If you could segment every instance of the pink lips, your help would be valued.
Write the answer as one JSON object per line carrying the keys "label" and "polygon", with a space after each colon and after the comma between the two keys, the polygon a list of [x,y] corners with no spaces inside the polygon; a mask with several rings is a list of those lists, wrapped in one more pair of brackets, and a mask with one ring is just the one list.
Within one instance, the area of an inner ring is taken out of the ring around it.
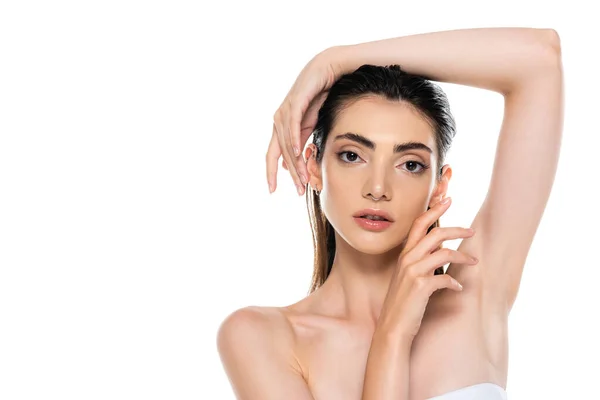
{"label": "pink lips", "polygon": [[360,226],[366,230],[378,232],[387,229],[393,222],[389,221],[377,220],[370,220],[366,218],[358,217],[353,217],[354,221]]}
{"label": "pink lips", "polygon": [[367,209],[360,210],[353,214],[353,217],[363,217],[367,215],[378,216],[383,218],[391,222],[394,222],[394,220],[390,214],[384,210],[380,209],[367,208]]}

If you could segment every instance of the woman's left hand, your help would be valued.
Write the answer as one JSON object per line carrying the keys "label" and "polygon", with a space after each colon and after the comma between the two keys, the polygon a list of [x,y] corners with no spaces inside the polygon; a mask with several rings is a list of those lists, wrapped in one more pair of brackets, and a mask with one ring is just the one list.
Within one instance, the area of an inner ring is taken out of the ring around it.
{"label": "woman's left hand", "polygon": [[340,68],[335,65],[332,53],[334,48],[329,48],[316,55],[303,69],[280,106],[274,114],[273,132],[266,156],[267,172],[267,178],[271,194],[277,187],[277,170],[279,157],[283,154],[283,167],[288,170],[297,188],[298,194],[302,195],[309,178],[305,162],[302,156],[301,151],[312,133],[317,121],[318,111],[327,96],[327,92],[340,75]]}

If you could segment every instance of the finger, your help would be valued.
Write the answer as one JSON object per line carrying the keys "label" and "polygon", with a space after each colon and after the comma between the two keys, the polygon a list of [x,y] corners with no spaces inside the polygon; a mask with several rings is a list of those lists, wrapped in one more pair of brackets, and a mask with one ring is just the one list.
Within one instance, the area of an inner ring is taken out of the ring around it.
{"label": "finger", "polygon": [[308,180],[308,173],[306,164],[302,156],[303,145],[301,142],[301,124],[304,113],[309,106],[303,104],[297,107],[292,107],[290,104],[290,118],[288,127],[290,134],[290,143],[293,148],[293,153],[296,161],[295,166],[296,171],[303,186],[307,184]]}
{"label": "finger", "polygon": [[302,154],[300,156],[296,158],[296,160],[295,167],[299,177],[299,179],[303,187],[307,184],[308,180],[308,174],[306,162]]}
{"label": "finger", "polygon": [[478,263],[478,260],[462,252],[448,248],[444,248],[434,253],[428,255],[410,267],[417,276],[432,275],[434,270],[446,264],[451,263],[469,265],[474,265]]}
{"label": "finger", "polygon": [[298,176],[296,172],[291,148],[289,142],[289,135],[284,134],[285,130],[282,124],[276,122],[276,126],[279,139],[279,141],[282,145],[281,147],[283,158],[282,165],[285,161],[287,169],[291,176],[292,180],[297,187],[300,182]]}
{"label": "finger", "polygon": [[269,187],[271,193],[276,190],[277,184],[277,178],[278,160],[282,154],[280,148],[276,130],[275,124],[273,124],[273,132],[266,156],[267,175],[267,179]]}
{"label": "finger", "polygon": [[472,237],[476,232],[471,228],[453,227],[436,227],[431,231],[409,251],[404,256],[406,265],[411,264],[434,252],[442,249],[441,245],[444,241],[449,240]]}
{"label": "finger", "polygon": [[[289,120],[283,120],[288,123],[283,125],[283,131],[285,134],[285,142],[286,144],[285,149],[290,158],[289,161],[286,157],[286,162],[293,180],[298,189],[298,194],[303,194],[306,180],[302,177],[299,169],[303,167],[301,164],[303,161],[301,155],[297,157],[294,153],[295,152],[290,129]],[[287,115],[291,111],[289,106],[287,109]]]}
{"label": "finger", "polygon": [[413,225],[410,229],[405,247],[402,253],[406,253],[416,246],[416,244],[422,240],[425,236],[429,227],[448,209],[451,204],[451,196],[441,201],[447,200],[447,203],[438,202],[438,203],[414,220]]}
{"label": "finger", "polygon": [[285,168],[283,169],[288,170],[287,164],[284,159],[283,161],[282,159],[282,168]]}
{"label": "finger", "polygon": [[290,143],[293,149],[293,153],[295,157],[300,156],[302,147],[301,140],[301,125],[303,117],[307,110],[309,106],[309,102],[304,100],[296,100],[294,101],[289,101],[288,113],[289,117],[288,126],[290,137]]}
{"label": "finger", "polygon": [[426,278],[427,279],[429,294],[430,295],[437,290],[446,288],[457,291],[462,291],[463,287],[456,279],[447,274],[439,275]]}
{"label": "finger", "polygon": [[289,142],[283,133],[284,132],[283,127],[277,120],[275,123],[276,129],[280,145],[280,148],[283,154],[284,159],[289,169],[288,170],[297,189],[298,194],[301,195],[302,193],[303,186],[301,183],[295,168],[292,155],[290,154],[290,150]]}

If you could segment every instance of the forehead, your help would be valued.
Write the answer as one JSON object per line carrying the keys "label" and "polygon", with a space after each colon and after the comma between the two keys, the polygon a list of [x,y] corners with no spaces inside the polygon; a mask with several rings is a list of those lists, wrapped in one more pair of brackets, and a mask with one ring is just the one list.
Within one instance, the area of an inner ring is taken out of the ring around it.
{"label": "forehead", "polygon": [[328,139],[332,141],[336,134],[351,132],[360,134],[383,146],[392,146],[396,143],[412,140],[422,142],[436,151],[435,140],[432,127],[421,114],[405,102],[387,100],[379,96],[370,96],[353,102],[342,110],[333,126]]}

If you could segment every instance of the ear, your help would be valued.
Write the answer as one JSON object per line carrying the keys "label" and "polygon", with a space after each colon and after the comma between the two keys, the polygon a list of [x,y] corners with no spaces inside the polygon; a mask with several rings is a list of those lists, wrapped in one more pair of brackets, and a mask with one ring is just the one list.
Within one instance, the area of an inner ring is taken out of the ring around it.
{"label": "ear", "polygon": [[316,160],[317,149],[315,145],[311,143],[307,147],[305,151],[305,157],[307,164],[307,170],[309,174],[309,184],[312,190],[317,190],[321,191],[323,187],[321,166]]}
{"label": "ear", "polygon": [[452,176],[452,169],[447,163],[442,169],[442,174],[441,181],[438,183],[431,196],[430,201],[429,207],[432,207],[439,202],[442,198],[446,197],[447,192],[450,180]]}

